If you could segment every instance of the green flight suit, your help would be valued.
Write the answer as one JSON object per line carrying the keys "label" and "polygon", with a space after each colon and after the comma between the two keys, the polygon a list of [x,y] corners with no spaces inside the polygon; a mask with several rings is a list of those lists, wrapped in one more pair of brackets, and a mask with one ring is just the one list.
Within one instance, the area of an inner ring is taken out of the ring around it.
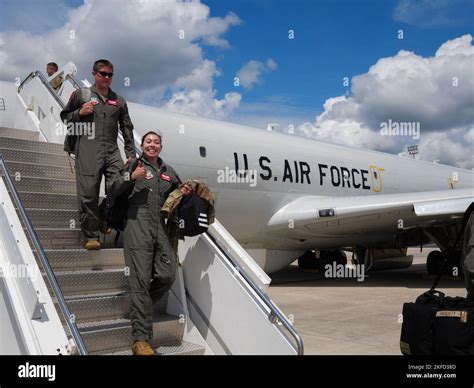
{"label": "green flight suit", "polygon": [[89,101],[83,101],[83,89],[76,90],[72,94],[69,101],[61,114],[61,118],[66,125],[85,123],[89,132],[85,131],[83,127],[76,126],[74,133],[79,135],[76,143],[75,154],[76,160],[75,164],[77,192],[79,207],[79,217],[83,239],[90,240],[99,239],[99,212],[98,203],[101,178],[105,175],[107,193],[114,178],[123,171],[123,162],[117,144],[118,131],[119,127],[123,135],[125,146],[125,153],[128,159],[136,157],[133,133],[133,125],[130,118],[126,101],[109,88],[109,93],[106,99],[98,93],[94,84],[90,89],[91,101],[95,101],[92,114],[84,116],[79,116],[79,111],[84,103]]}
{"label": "green flight suit", "polygon": [[125,263],[129,270],[128,280],[130,291],[130,317],[132,325],[132,334],[134,341],[147,340],[153,337],[153,304],[159,301],[168,292],[174,281],[178,264],[177,257],[170,243],[165,221],[160,212],[163,205],[169,194],[179,186],[181,182],[174,169],[158,158],[159,171],[143,156],[142,165],[147,169],[147,177],[134,182],[131,179],[131,168],[127,170],[129,180],[123,175],[113,186],[114,195],[119,195],[127,190],[133,189],[128,198],[128,206],[124,234],[124,249]]}

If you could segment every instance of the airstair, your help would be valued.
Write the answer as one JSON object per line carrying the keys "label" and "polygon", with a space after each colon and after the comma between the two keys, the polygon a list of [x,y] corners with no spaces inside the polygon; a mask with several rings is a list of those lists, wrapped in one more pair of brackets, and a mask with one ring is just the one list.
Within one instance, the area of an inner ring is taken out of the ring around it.
{"label": "airstair", "polygon": [[[4,82],[0,83],[0,169],[1,177],[0,183],[0,314],[7,323],[0,328],[0,354],[102,354],[131,355],[131,325],[129,319],[129,300],[127,292],[127,271],[120,242],[117,246],[114,233],[103,237],[101,251],[85,251],[81,245],[75,180],[73,165],[63,150],[64,134],[59,114],[72,91],[84,85],[74,79],[75,65],[69,63],[48,79],[39,71],[33,72],[19,85]],[[207,233],[180,241],[179,250],[180,264],[173,287],[154,309],[154,338],[150,342],[158,355],[262,354],[303,354],[303,343],[287,318],[266,294],[270,279],[217,219]],[[65,80],[57,93],[51,87],[48,81],[59,75]],[[27,269],[20,277],[18,269]]]}

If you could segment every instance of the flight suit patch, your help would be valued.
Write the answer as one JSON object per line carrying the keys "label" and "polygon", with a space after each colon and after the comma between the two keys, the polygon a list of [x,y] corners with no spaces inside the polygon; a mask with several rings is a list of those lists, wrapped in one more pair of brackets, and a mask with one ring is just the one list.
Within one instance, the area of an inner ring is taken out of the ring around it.
{"label": "flight suit patch", "polygon": [[171,182],[171,177],[167,175],[163,174],[160,175],[161,179],[165,180],[169,182]]}

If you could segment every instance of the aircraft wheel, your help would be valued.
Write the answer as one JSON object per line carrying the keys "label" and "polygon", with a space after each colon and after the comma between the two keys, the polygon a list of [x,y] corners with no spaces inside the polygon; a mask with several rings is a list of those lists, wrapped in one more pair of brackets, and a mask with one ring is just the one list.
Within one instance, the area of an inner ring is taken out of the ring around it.
{"label": "aircraft wheel", "polygon": [[334,263],[337,265],[341,264],[346,266],[347,262],[347,258],[345,252],[341,250],[334,250],[332,251],[326,250],[320,252],[320,258],[317,260],[318,264],[318,269],[322,272],[326,271],[326,266]]}
{"label": "aircraft wheel", "polygon": [[318,267],[318,260],[314,251],[308,251],[298,258],[298,265],[299,269],[317,269]]}
{"label": "aircraft wheel", "polygon": [[437,275],[441,272],[442,268],[443,262],[445,258],[444,254],[440,251],[431,251],[428,255],[426,265],[428,274],[433,275]]}
{"label": "aircraft wheel", "polygon": [[334,252],[335,256],[335,260],[336,264],[340,264],[345,265],[347,264],[347,257],[345,252],[341,250]]}
{"label": "aircraft wheel", "polygon": [[356,247],[355,250],[355,263],[352,264],[365,265],[365,259],[367,248],[361,247]]}

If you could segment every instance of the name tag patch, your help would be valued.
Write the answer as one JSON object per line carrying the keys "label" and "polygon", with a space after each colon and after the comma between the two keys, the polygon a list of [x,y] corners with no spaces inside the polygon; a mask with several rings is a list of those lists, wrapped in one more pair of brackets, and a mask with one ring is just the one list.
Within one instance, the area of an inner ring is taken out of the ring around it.
{"label": "name tag patch", "polygon": [[107,104],[110,105],[117,106],[117,100],[107,100]]}
{"label": "name tag patch", "polygon": [[163,174],[160,175],[161,179],[165,180],[169,182],[171,182],[171,177],[167,175]]}

